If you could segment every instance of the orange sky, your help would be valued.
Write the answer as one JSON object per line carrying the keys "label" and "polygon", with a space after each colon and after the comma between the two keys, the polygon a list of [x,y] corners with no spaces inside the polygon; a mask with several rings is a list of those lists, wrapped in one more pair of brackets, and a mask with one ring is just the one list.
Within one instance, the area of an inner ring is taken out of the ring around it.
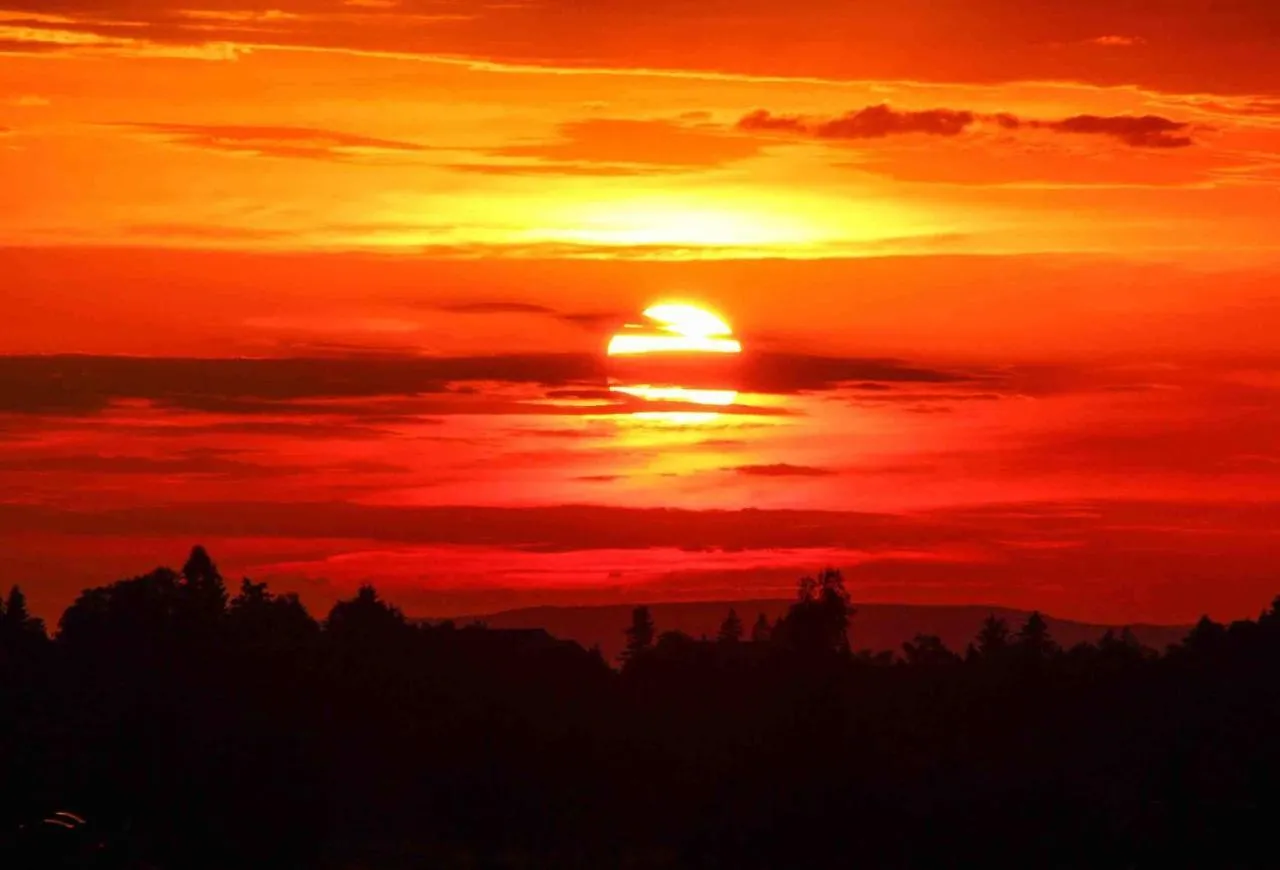
{"label": "orange sky", "polygon": [[[234,0],[0,0],[0,552],[0,582],[22,582],[43,614],[54,615],[79,588],[177,560],[200,539],[227,569],[303,591],[317,608],[370,577],[415,613],[469,612],[530,603],[786,595],[796,574],[829,562],[844,567],[865,600],[1004,603],[1104,621],[1253,615],[1277,592],[1280,437],[1280,58],[1280,6],[1270,1],[1034,4],[1005,0],[649,2],[284,2],[261,8]],[[744,347],[734,403],[710,420],[639,416],[630,396],[609,391],[603,351],[613,331],[661,299],[703,302],[726,316]]]}

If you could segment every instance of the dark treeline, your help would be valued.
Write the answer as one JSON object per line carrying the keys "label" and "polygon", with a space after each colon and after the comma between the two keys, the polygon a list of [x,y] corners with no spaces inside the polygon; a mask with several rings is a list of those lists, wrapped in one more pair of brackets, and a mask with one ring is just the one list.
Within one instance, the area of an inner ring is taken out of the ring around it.
{"label": "dark treeline", "polygon": [[52,640],[15,589],[0,609],[0,822],[6,867],[306,868],[527,867],[1049,867],[1276,866],[1274,823],[1280,804],[1280,599],[1257,620],[1221,625],[1204,618],[1182,643],[1162,653],[1143,648],[1126,632],[1108,633],[1098,644],[1059,649],[1038,614],[1013,627],[993,618],[964,652],[919,636],[897,656],[856,652],[857,620],[838,571],[802,580],[789,614],[775,622],[730,612],[715,639],[661,631],[643,607],[636,609],[619,669],[593,652],[538,632],[414,624],[367,586],[317,622],[297,598],[246,580],[233,596],[204,549],[196,548],[180,573],[167,569],[84,592],[63,615]]}

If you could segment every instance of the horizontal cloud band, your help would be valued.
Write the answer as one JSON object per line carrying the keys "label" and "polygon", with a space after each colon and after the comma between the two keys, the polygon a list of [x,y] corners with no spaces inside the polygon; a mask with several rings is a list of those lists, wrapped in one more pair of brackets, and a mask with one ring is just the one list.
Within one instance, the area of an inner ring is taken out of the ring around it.
{"label": "horizontal cloud band", "polygon": [[825,140],[861,140],[908,134],[956,136],[981,123],[991,123],[1005,130],[1036,129],[1061,133],[1108,136],[1132,147],[1155,148],[1180,148],[1195,144],[1187,132],[1191,125],[1152,115],[1134,116],[1110,116],[1078,115],[1059,120],[1024,119],[1008,113],[985,115],[969,111],[938,109],[920,111],[898,110],[881,103],[831,118],[817,118],[795,115],[777,115],[761,108],[744,116],[735,124],[740,131],[790,134]]}
{"label": "horizontal cloud band", "polygon": [[[499,382],[541,388],[602,387],[608,382],[603,358],[587,354],[543,353],[456,357],[377,356],[373,357],[201,358],[158,358],[62,355],[46,356],[0,356],[0,413],[92,414],[120,401],[134,400],[187,409],[235,412],[290,410],[289,402],[394,398],[475,392],[466,384]],[[977,379],[974,374],[922,366],[892,359],[833,357],[779,353],[751,353],[738,373],[738,388],[755,393],[789,394],[829,389],[854,382],[880,382],[910,384],[958,384]]]}

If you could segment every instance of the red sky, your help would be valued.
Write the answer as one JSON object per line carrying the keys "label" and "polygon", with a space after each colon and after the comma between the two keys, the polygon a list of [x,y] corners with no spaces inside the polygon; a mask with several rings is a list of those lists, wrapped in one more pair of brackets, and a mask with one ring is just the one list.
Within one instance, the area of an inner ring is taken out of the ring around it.
{"label": "red sky", "polygon": [[[1280,283],[1280,58],[1280,7],[1270,1],[1042,4],[997,0],[892,3],[780,2],[282,2],[261,8],[235,0],[0,0],[0,583],[21,582],[42,614],[54,617],[79,589],[180,560],[190,543],[205,542],[231,577],[247,574],[302,593],[318,610],[369,577],[412,612],[444,615],[534,603],[787,596],[796,575],[828,563],[843,566],[862,600],[1009,604],[1104,622],[1251,616],[1280,591]],[[611,334],[656,300],[701,302],[722,313],[744,345],[735,403],[713,418],[634,415],[638,404],[608,390],[603,351]]]}

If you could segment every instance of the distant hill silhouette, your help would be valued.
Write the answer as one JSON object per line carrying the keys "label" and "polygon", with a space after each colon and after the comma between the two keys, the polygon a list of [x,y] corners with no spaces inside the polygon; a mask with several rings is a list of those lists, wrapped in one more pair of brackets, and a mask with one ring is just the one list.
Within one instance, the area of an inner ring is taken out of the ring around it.
{"label": "distant hill silhouette", "polygon": [[[961,654],[978,633],[986,616],[993,614],[1015,628],[1025,622],[1030,612],[1011,608],[971,605],[855,604],[856,611],[849,635],[852,649],[901,652],[903,644],[918,634],[936,635],[951,649]],[[539,606],[457,618],[459,626],[478,619],[493,629],[544,629],[554,637],[575,641],[587,648],[598,644],[607,661],[615,661],[625,642],[623,628],[630,623],[633,604],[593,606]],[[705,635],[713,639],[731,606],[749,627],[762,612],[771,622],[785,614],[792,600],[768,599],[760,600],[655,603],[649,605],[658,631],[679,630],[695,638]],[[1111,625],[1091,624],[1045,616],[1050,632],[1058,643],[1068,648],[1080,642],[1097,642]],[[1191,625],[1174,626],[1137,624],[1130,627],[1140,643],[1160,651],[1186,637]]]}

